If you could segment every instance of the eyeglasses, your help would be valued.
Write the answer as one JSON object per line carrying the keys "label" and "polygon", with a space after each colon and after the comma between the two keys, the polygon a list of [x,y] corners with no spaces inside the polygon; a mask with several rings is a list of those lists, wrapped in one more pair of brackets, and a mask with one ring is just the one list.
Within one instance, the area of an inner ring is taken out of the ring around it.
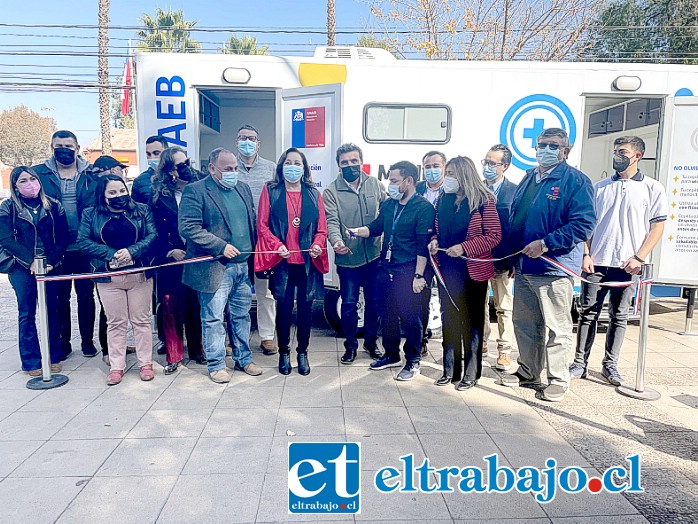
{"label": "eyeglasses", "polygon": [[551,150],[552,151],[556,151],[561,147],[567,147],[565,146],[561,146],[557,144],[544,143],[540,143],[536,145],[536,150],[543,150],[547,148]]}
{"label": "eyeglasses", "polygon": [[238,136],[237,139],[239,141],[246,141],[257,142],[258,140],[258,138],[254,136]]}
{"label": "eyeglasses", "polygon": [[482,161],[481,159],[481,164],[484,166],[494,167],[498,167],[504,165],[503,163],[499,162],[499,163],[494,161],[488,160],[483,159]]}

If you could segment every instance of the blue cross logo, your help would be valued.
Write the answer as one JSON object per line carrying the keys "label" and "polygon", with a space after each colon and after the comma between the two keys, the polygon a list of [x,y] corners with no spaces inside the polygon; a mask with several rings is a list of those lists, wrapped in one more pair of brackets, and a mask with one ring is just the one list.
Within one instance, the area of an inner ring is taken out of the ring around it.
{"label": "blue cross logo", "polygon": [[529,169],[537,165],[535,150],[538,136],[543,132],[546,127],[559,127],[567,131],[571,145],[576,141],[576,125],[575,118],[568,106],[561,100],[551,95],[541,93],[526,96],[513,104],[507,111],[502,120],[500,131],[500,142],[510,147],[512,151],[512,162],[515,167],[524,170]]}
{"label": "blue cross logo", "polygon": [[533,127],[524,128],[523,133],[523,137],[527,139],[531,139],[531,147],[535,148],[537,144],[537,139],[540,135],[545,129],[544,119],[535,118],[533,123]]}

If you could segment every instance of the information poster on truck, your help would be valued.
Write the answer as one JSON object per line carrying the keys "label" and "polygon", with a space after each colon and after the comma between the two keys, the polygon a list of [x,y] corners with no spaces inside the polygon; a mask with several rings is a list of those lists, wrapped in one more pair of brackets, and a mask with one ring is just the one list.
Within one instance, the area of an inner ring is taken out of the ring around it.
{"label": "information poster on truck", "polygon": [[678,103],[674,107],[673,132],[666,184],[669,207],[669,212],[662,241],[659,281],[690,285],[696,283],[695,269],[698,265],[698,101],[692,105]]}
{"label": "information poster on truck", "polygon": [[325,106],[317,106],[319,107],[300,108],[292,110],[292,146],[298,148],[325,148]]}

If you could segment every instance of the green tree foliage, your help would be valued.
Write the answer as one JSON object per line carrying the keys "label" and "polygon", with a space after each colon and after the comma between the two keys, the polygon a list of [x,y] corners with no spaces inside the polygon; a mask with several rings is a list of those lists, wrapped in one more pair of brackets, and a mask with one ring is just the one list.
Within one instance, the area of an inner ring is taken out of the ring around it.
{"label": "green tree foliage", "polygon": [[199,20],[191,21],[186,20],[182,9],[175,11],[171,8],[167,11],[157,7],[155,17],[144,13],[140,19],[145,28],[136,32],[139,41],[136,48],[140,51],[186,53],[201,53],[201,44],[196,40],[190,38],[190,31],[197,24]]}
{"label": "green tree foliage", "polygon": [[52,135],[57,129],[55,120],[47,116],[42,116],[23,105],[0,112],[0,162],[13,167],[24,165],[35,165],[45,160],[50,154],[50,140]]}
{"label": "green tree foliage", "polygon": [[652,62],[694,64],[698,63],[698,3],[694,0],[612,0],[603,3],[599,8],[594,26],[590,32],[584,56],[588,58],[624,62]]}
{"label": "green tree foliage", "polygon": [[360,47],[373,48],[378,48],[386,50],[390,52],[397,58],[404,58],[387,39],[378,38],[373,34],[359,36],[358,40],[356,45]]}
{"label": "green tree foliage", "polygon": [[223,47],[219,49],[220,52],[226,54],[253,55],[268,55],[269,46],[258,46],[256,37],[243,36],[241,39],[235,35],[231,35],[229,39],[225,42]]}

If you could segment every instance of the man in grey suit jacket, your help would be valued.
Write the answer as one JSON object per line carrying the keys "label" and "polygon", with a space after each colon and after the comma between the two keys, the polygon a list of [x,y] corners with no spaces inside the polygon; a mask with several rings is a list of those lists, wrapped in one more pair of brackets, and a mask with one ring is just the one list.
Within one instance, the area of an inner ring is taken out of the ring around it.
{"label": "man in grey suit jacket", "polygon": [[249,186],[238,180],[237,161],[234,154],[223,148],[218,148],[210,153],[209,177],[185,187],[179,210],[179,231],[187,243],[187,258],[209,255],[219,258],[215,261],[184,265],[182,282],[198,292],[201,309],[202,335],[204,350],[208,363],[208,370],[212,381],[219,383],[229,382],[231,378],[225,366],[225,346],[226,324],[224,320],[224,312],[227,305],[232,334],[233,357],[236,367],[253,376],[262,375],[262,369],[253,362],[249,345],[250,329],[250,312],[252,296],[250,276],[253,272],[253,253],[256,242],[256,223],[254,206]]}

